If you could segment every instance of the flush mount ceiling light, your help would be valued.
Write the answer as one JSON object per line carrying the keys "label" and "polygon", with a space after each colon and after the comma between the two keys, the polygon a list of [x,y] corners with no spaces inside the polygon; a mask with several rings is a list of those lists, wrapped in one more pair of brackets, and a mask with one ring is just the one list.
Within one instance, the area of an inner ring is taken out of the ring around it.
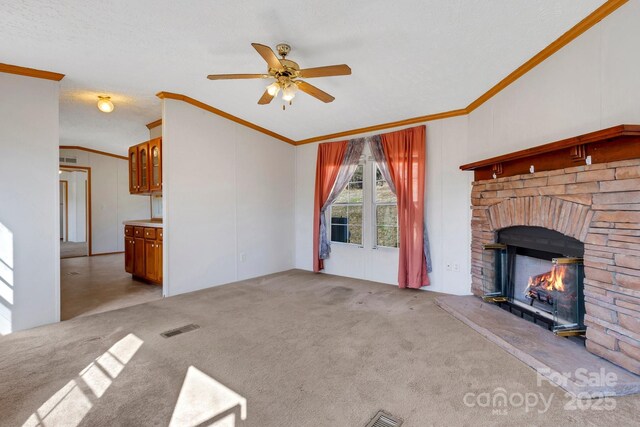
{"label": "flush mount ceiling light", "polygon": [[97,106],[99,110],[105,113],[109,113],[113,111],[114,110],[114,106],[112,102],[110,101],[110,97],[108,96],[98,96],[99,99],[97,103]]}
{"label": "flush mount ceiling light", "polygon": [[287,44],[278,44],[276,48],[281,58],[277,57],[275,53],[270,47],[256,43],[251,44],[268,64],[267,74],[218,74],[206,76],[211,80],[236,79],[273,78],[274,82],[267,86],[265,92],[257,103],[262,105],[269,104],[278,93],[282,90],[282,100],[290,104],[298,89],[326,103],[330,103],[334,100],[333,96],[302,80],[299,78],[310,78],[336,76],[351,75],[351,69],[344,64],[303,69],[295,62],[286,58],[292,48]]}

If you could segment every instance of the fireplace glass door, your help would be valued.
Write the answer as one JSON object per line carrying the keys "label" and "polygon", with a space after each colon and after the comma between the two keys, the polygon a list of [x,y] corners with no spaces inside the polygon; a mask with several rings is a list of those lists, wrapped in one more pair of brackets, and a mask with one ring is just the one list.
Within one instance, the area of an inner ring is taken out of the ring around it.
{"label": "fireplace glass door", "polygon": [[496,243],[484,245],[482,264],[484,301],[496,302],[513,313],[545,325],[560,335],[580,335],[584,330],[583,264],[581,256],[584,252],[583,243],[551,230],[534,227],[512,227],[514,228],[501,230]]}
{"label": "fireplace glass door", "polygon": [[498,299],[504,300],[506,296],[507,266],[507,246],[503,244],[489,244],[483,246],[482,261],[483,291],[485,301],[486,300],[494,301]]}

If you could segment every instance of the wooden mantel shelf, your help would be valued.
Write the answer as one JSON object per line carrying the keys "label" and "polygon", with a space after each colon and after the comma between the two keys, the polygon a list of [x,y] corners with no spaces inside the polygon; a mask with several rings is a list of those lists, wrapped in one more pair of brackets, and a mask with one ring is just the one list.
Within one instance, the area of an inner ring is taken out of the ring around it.
{"label": "wooden mantel shelf", "polygon": [[460,166],[462,170],[473,170],[476,181],[494,178],[499,178],[529,173],[532,165],[536,172],[560,169],[574,166],[585,165],[589,156],[592,164],[640,158],[640,125],[621,125],[558,141]]}

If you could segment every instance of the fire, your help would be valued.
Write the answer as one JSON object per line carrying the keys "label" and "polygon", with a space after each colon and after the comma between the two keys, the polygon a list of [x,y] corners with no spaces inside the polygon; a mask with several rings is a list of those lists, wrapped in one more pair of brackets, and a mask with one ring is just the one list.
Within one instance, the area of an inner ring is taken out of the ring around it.
{"label": "fire", "polygon": [[553,269],[546,273],[530,277],[528,281],[528,285],[525,291],[525,295],[531,297],[536,297],[538,289],[543,289],[546,291],[555,291],[564,292],[565,290],[564,279],[567,271],[567,267],[563,265],[554,265]]}

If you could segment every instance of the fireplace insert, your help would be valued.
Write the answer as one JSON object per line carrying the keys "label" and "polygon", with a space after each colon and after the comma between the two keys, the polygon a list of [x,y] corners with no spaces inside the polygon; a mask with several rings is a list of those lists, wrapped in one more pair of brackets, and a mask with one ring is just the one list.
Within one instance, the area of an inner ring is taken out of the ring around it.
{"label": "fireplace insert", "polygon": [[559,335],[584,335],[584,329],[583,263],[584,245],[579,241],[552,230],[540,227],[518,226],[503,229],[498,232],[496,243],[484,245],[483,264],[484,299],[497,304],[515,314],[546,327]]}

